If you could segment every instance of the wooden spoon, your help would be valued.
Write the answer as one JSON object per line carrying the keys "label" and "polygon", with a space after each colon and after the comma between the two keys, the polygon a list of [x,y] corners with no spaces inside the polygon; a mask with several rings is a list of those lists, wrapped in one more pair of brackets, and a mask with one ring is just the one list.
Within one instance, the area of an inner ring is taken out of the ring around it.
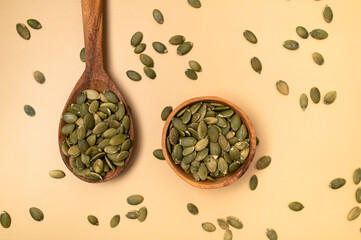
{"label": "wooden spoon", "polygon": [[[163,129],[162,138],[162,150],[164,155],[167,162],[177,175],[182,179],[191,185],[198,188],[207,189],[213,189],[223,187],[231,184],[238,180],[245,173],[249,167],[254,157],[256,150],[256,137],[255,133],[254,128],[249,118],[244,111],[234,104],[224,99],[218,97],[212,96],[208,96],[206,97],[198,97],[190,99],[184,102],[171,112],[166,121]],[[244,163],[234,172],[225,176],[221,178],[216,179],[214,182],[209,180],[196,182],[192,175],[185,172],[180,166],[181,165],[176,165],[167,149],[166,142],[169,126],[173,117],[175,117],[177,113],[185,107],[193,104],[197,102],[213,102],[220,103],[224,105],[228,106],[237,114],[241,117],[242,122],[247,128],[250,141],[250,151],[248,156]]]}
{"label": "wooden spoon", "polygon": [[[129,109],[123,97],[115,84],[104,70],[103,61],[103,48],[102,44],[103,36],[102,37],[103,29],[103,0],[81,0],[82,7],[83,25],[85,47],[86,65],[85,70],[76,84],[67,101],[63,110],[62,114],[67,111],[67,108],[73,103],[75,103],[77,97],[83,90],[92,89],[102,92],[107,89],[113,91],[124,105],[126,109],[126,113],[130,119],[130,124],[129,135],[131,139],[134,139],[134,133],[132,117],[131,117]],[[64,155],[61,149],[61,143],[65,140],[66,136],[60,132],[61,129],[66,123],[60,119],[58,134],[58,142],[61,155],[64,162],[70,171],[74,173],[72,167],[70,166],[68,157]],[[133,148],[133,146],[129,151],[129,157],[126,159],[123,167],[118,167],[113,171],[109,171],[102,180],[97,182],[104,182],[114,178],[120,174],[129,161]],[[87,182],[94,183],[81,176],[75,175],[82,180]]]}

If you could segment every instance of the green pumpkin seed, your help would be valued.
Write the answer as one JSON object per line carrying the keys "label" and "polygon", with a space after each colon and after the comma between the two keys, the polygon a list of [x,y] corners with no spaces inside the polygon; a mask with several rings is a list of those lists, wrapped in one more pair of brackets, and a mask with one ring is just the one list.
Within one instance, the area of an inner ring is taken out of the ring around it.
{"label": "green pumpkin seed", "polygon": [[155,51],[162,54],[167,53],[168,51],[166,47],[163,43],[159,42],[155,41],[157,42],[153,42],[152,45]]}
{"label": "green pumpkin seed", "polygon": [[[104,93],[105,98],[110,102],[114,104],[117,104],[119,101],[118,97],[113,91],[109,90],[105,90]],[[109,105],[108,103],[107,107]],[[111,106],[113,106],[112,104]]]}
{"label": "green pumpkin seed", "polygon": [[179,142],[182,147],[189,147],[194,146],[197,142],[197,140],[195,138],[191,137],[184,137],[180,138]]}
{"label": "green pumpkin seed", "polygon": [[341,178],[337,178],[333,180],[332,180],[329,185],[330,188],[334,189],[338,189],[345,185],[346,181],[345,179]]}
{"label": "green pumpkin seed", "polygon": [[290,202],[288,206],[291,210],[296,211],[301,211],[304,207],[302,203],[298,202],[291,202],[291,204]]}
{"label": "green pumpkin seed", "polygon": [[293,50],[297,50],[299,47],[299,43],[297,41],[293,40],[286,40],[283,44],[283,45],[286,49]]}
{"label": "green pumpkin seed", "polygon": [[360,183],[361,179],[361,168],[359,168],[355,170],[353,174],[353,180],[356,185]]}
{"label": "green pumpkin seed", "polygon": [[243,35],[247,41],[248,40],[251,43],[255,44],[257,43],[257,39],[254,33],[249,30],[245,30],[243,34]]}
{"label": "green pumpkin seed", "polygon": [[269,156],[264,156],[262,157],[261,157],[258,161],[256,166],[258,170],[261,170],[266,168],[270,165],[271,161],[271,157]]}
{"label": "green pumpkin seed", "polygon": [[28,19],[27,22],[30,27],[34,29],[41,29],[42,27],[42,26],[38,20],[34,19]]}
{"label": "green pumpkin seed", "polygon": [[241,126],[242,121],[241,120],[240,116],[237,114],[236,114],[232,116],[231,121],[231,127],[233,131],[237,131]]}
{"label": "green pumpkin seed", "polygon": [[314,88],[311,88],[310,92],[310,96],[313,102],[317,104],[318,103],[319,103],[321,96],[319,89],[316,87],[312,87]]}
{"label": "green pumpkin seed", "polygon": [[337,96],[337,92],[335,91],[331,91],[327,93],[324,97],[324,104],[331,104],[335,101]]}
{"label": "green pumpkin seed", "polygon": [[198,170],[198,174],[201,180],[204,180],[202,181],[206,180],[208,172],[206,165],[202,163],[199,168]]}
{"label": "green pumpkin seed", "polygon": [[302,38],[305,39],[307,39],[309,35],[308,31],[306,30],[307,29],[301,26],[298,26],[296,29],[297,34]]}
{"label": "green pumpkin seed", "polygon": [[187,130],[187,125],[183,123],[183,121],[179,118],[173,118],[171,122],[172,122],[173,126],[179,131],[183,131]]}
{"label": "green pumpkin seed", "polygon": [[224,235],[223,240],[232,240],[233,239],[233,235],[231,230],[229,229],[225,231]]}
{"label": "green pumpkin seed", "polygon": [[203,224],[201,225],[204,230],[208,232],[214,232],[216,229],[215,225],[209,222],[203,222],[205,223],[201,223]]}
{"label": "green pumpkin seed", "polygon": [[160,10],[156,9],[154,9],[153,12],[153,16],[156,22],[160,24],[163,24],[164,23],[164,19],[163,15]]}
{"label": "green pumpkin seed", "polygon": [[179,45],[177,49],[177,54],[180,55],[185,55],[189,52],[190,52],[193,47],[193,43],[188,41],[186,42],[185,42]]}
{"label": "green pumpkin seed", "polygon": [[236,133],[236,136],[239,141],[241,141],[245,140],[248,134],[248,132],[247,127],[243,124],[242,123],[239,129]]}
{"label": "green pumpkin seed", "polygon": [[277,89],[280,93],[284,95],[288,95],[289,93],[289,89],[288,85],[285,81],[279,80],[276,84]]}
{"label": "green pumpkin seed", "polygon": [[361,203],[361,188],[358,188],[356,191],[355,197],[356,195],[356,201],[359,203]]}
{"label": "green pumpkin seed", "polygon": [[138,218],[137,218],[139,222],[141,222],[145,221],[145,220],[147,217],[147,208],[145,207],[141,207],[138,212],[139,215]]}
{"label": "green pumpkin seed", "polygon": [[97,182],[103,180],[101,176],[101,175],[98,174],[93,172],[89,172],[89,173],[84,174],[84,177],[88,180],[93,182]]}
{"label": "green pumpkin seed", "polygon": [[97,135],[100,134],[101,134],[107,130],[108,126],[109,125],[105,122],[101,122],[97,124],[96,124],[93,130],[93,133]]}
{"label": "green pumpkin seed", "polygon": [[18,33],[23,39],[28,40],[30,39],[30,33],[28,29],[25,25],[21,23],[17,23],[16,25],[16,29]]}
{"label": "green pumpkin seed", "polygon": [[300,100],[300,106],[303,111],[305,111],[306,107],[307,109],[308,103],[308,99],[307,95],[303,93],[302,95],[301,93]]}
{"label": "green pumpkin seed", "polygon": [[229,173],[233,173],[234,172],[240,167],[241,163],[239,161],[235,161],[229,165],[229,170],[228,168]]}
{"label": "green pumpkin seed", "polygon": [[257,136],[256,137],[256,146],[258,146],[259,142],[259,140]]}
{"label": "green pumpkin seed", "polygon": [[11,218],[9,214],[5,211],[3,211],[0,216],[0,222],[2,226],[2,227],[7,228],[9,228],[11,224]]}
{"label": "green pumpkin seed", "polygon": [[83,91],[86,95],[88,99],[93,100],[95,100],[100,99],[100,95],[96,90],[90,89],[85,90]]}
{"label": "green pumpkin seed", "polygon": [[148,67],[144,67],[143,70],[146,76],[150,78],[151,79],[155,79],[157,75],[156,74],[156,73],[152,68]]}
{"label": "green pumpkin seed", "polygon": [[276,231],[273,229],[269,228],[267,229],[266,230],[266,236],[267,236],[269,240],[277,240],[278,238]]}
{"label": "green pumpkin seed", "polygon": [[45,81],[46,80],[44,74],[42,72],[38,71],[34,71],[33,76],[36,81],[41,84],[43,84]]}
{"label": "green pumpkin seed", "polygon": [[190,213],[194,215],[198,215],[199,211],[197,207],[197,206],[192,203],[188,203],[187,205],[187,209]]}
{"label": "green pumpkin seed", "polygon": [[140,216],[139,215],[138,211],[134,210],[133,211],[129,211],[125,216],[130,219],[136,219]]}
{"label": "green pumpkin seed", "polygon": [[328,37],[328,33],[324,30],[320,29],[314,29],[316,30],[312,30],[310,33],[311,36],[315,39],[322,40],[327,38]]}
{"label": "green pumpkin seed", "polygon": [[37,221],[42,221],[44,219],[44,215],[42,211],[39,209],[35,207],[31,207],[29,210],[29,212],[32,218]]}
{"label": "green pumpkin seed", "polygon": [[35,112],[34,108],[29,105],[24,105],[24,110],[27,115],[31,117],[35,116]]}
{"label": "green pumpkin seed", "polygon": [[234,144],[234,148],[235,147],[239,150],[241,151],[249,147],[249,143],[247,141],[243,141],[241,142],[236,142],[238,143]]}
{"label": "green pumpkin seed", "polygon": [[185,75],[190,79],[193,80],[197,80],[198,78],[197,74],[194,70],[190,69],[188,69],[185,71]]}
{"label": "green pumpkin seed", "polygon": [[93,215],[88,215],[87,218],[89,223],[93,225],[98,226],[99,225],[99,221],[98,221],[97,217],[96,217]]}
{"label": "green pumpkin seed", "polygon": [[243,227],[243,225],[241,221],[236,217],[232,216],[228,216],[227,218],[227,222],[233,227],[237,229],[242,229]]}
{"label": "green pumpkin seed", "polygon": [[324,60],[323,56],[319,53],[318,52],[314,52],[312,55],[312,57],[315,63],[319,65],[323,65],[324,61]]}
{"label": "green pumpkin seed", "polygon": [[189,63],[190,68],[196,72],[200,72],[202,71],[202,67],[201,66],[198,62],[194,60],[190,60]]}
{"label": "green pumpkin seed", "polygon": [[170,106],[166,106],[162,111],[161,114],[161,118],[164,122],[165,121],[173,110],[174,109]]}
{"label": "green pumpkin seed", "polygon": [[218,218],[217,221],[218,225],[224,230],[228,230],[229,229],[229,225],[226,219],[220,218]]}
{"label": "green pumpkin seed", "polygon": [[181,35],[176,35],[172,36],[169,40],[169,43],[173,45],[179,45],[183,43],[184,43],[185,39],[185,37]]}
{"label": "green pumpkin seed", "polygon": [[144,43],[140,43],[139,45],[134,48],[134,52],[135,54],[139,54],[143,52],[144,52],[144,51],[146,48],[146,44]]}
{"label": "green pumpkin seed", "polygon": [[140,54],[139,57],[140,60],[145,66],[150,67],[154,67],[154,63],[153,59],[149,56],[145,54]]}
{"label": "green pumpkin seed", "polygon": [[187,0],[190,6],[194,7],[195,8],[200,8],[201,7],[201,3],[200,0]]}
{"label": "green pumpkin seed", "polygon": [[326,5],[323,11],[323,17],[326,22],[329,23],[333,20],[333,13],[331,8],[327,5]]}
{"label": "green pumpkin seed", "polygon": [[352,208],[348,215],[347,219],[350,221],[352,221],[359,217],[359,216],[361,213],[361,207],[360,209],[357,205],[356,207]]}
{"label": "green pumpkin seed", "polygon": [[133,143],[132,139],[128,139],[124,141],[121,146],[121,151],[128,151],[131,147],[133,144]]}
{"label": "green pumpkin seed", "polygon": [[134,81],[140,81],[142,79],[141,75],[137,72],[133,70],[128,70],[126,73],[129,79],[133,80]]}
{"label": "green pumpkin seed", "polygon": [[250,179],[249,185],[251,190],[255,190],[257,188],[258,184],[258,179],[256,175],[253,175]]}
{"label": "green pumpkin seed", "polygon": [[59,170],[53,170],[49,172],[49,176],[56,179],[60,179],[65,177],[65,173],[63,171]]}
{"label": "green pumpkin seed", "polygon": [[160,160],[165,160],[165,158],[163,154],[162,149],[157,149],[153,151],[153,156]]}
{"label": "green pumpkin seed", "polygon": [[234,111],[230,109],[222,111],[218,114],[219,117],[223,117],[226,118],[231,117],[234,113]]}
{"label": "green pumpkin seed", "polygon": [[111,228],[115,228],[117,225],[118,227],[118,225],[120,221],[120,215],[115,215],[111,218],[110,222],[110,226]]}
{"label": "green pumpkin seed", "polygon": [[131,40],[131,44],[133,47],[137,47],[141,42],[143,38],[143,36],[142,32],[137,32],[132,36]]}
{"label": "green pumpkin seed", "polygon": [[262,69],[262,65],[260,61],[257,57],[253,57],[251,60],[251,65],[254,71],[260,74],[261,74]]}
{"label": "green pumpkin seed", "polygon": [[73,113],[69,112],[65,112],[62,116],[63,121],[67,123],[75,123],[77,121],[78,117]]}
{"label": "green pumpkin seed", "polygon": [[86,62],[85,48],[82,48],[79,55],[80,57],[81,62]]}
{"label": "green pumpkin seed", "polygon": [[127,198],[127,203],[131,205],[137,205],[143,202],[144,198],[144,197],[138,194],[134,194],[136,195],[132,195]]}

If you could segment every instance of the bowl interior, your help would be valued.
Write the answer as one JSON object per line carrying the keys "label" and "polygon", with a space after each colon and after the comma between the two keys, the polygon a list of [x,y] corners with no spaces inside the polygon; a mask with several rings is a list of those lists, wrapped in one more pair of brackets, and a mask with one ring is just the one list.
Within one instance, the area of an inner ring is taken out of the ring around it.
{"label": "bowl interior", "polygon": [[[254,128],[249,118],[244,111],[232,103],[224,99],[218,97],[212,96],[208,96],[204,97],[198,97],[190,99],[184,102],[174,109],[167,119],[164,126],[162,136],[162,150],[166,160],[170,167],[175,171],[177,175],[185,181],[193,186],[204,189],[211,189],[223,187],[231,184],[238,180],[248,169],[254,157],[256,149],[256,137],[255,133]],[[171,155],[168,151],[166,145],[166,139],[168,135],[168,131],[171,121],[176,114],[185,107],[191,105],[196,102],[214,102],[223,104],[230,107],[233,111],[241,117],[242,122],[247,128],[248,132],[248,136],[250,140],[250,151],[248,157],[240,167],[236,171],[221,178],[216,179],[214,182],[209,180],[196,182],[191,174],[187,174],[179,165],[175,164],[172,159]]]}

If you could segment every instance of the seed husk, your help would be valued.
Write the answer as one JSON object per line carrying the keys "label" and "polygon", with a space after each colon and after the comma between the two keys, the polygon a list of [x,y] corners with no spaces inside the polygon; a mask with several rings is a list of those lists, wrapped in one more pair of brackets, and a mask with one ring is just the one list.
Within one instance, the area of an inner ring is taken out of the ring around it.
{"label": "seed husk", "polygon": [[39,209],[35,207],[31,207],[29,210],[29,212],[32,218],[37,221],[42,221],[44,219],[44,215],[42,211]]}
{"label": "seed husk", "polygon": [[202,71],[202,67],[201,66],[198,62],[194,60],[190,60],[189,63],[190,68],[195,71],[197,72],[201,72]]}
{"label": "seed husk", "polygon": [[270,165],[271,161],[271,157],[269,156],[264,156],[262,157],[261,157],[258,161],[256,166],[258,170],[261,170],[266,168]]}
{"label": "seed husk", "polygon": [[255,190],[257,187],[258,183],[258,179],[256,175],[253,175],[250,179],[249,185],[251,190]]}
{"label": "seed husk", "polygon": [[194,7],[195,8],[200,8],[201,6],[201,2],[198,0],[187,0],[190,6]]}
{"label": "seed husk", "polygon": [[241,221],[236,217],[232,216],[228,216],[227,218],[227,222],[233,227],[237,229],[242,229],[243,227],[243,225]]}
{"label": "seed husk", "polygon": [[197,80],[198,77],[196,72],[195,71],[191,69],[187,69],[185,72],[185,74],[189,79],[193,80]]}
{"label": "seed husk", "polygon": [[323,17],[326,22],[329,23],[333,20],[333,12],[331,8],[327,5],[326,5],[323,11]]}
{"label": "seed husk", "polygon": [[229,224],[226,219],[222,218],[218,218],[217,221],[218,225],[224,230],[228,230],[229,228]]}
{"label": "seed husk", "polygon": [[293,40],[286,40],[283,44],[284,47],[289,50],[297,50],[299,47],[299,43],[297,41]]}
{"label": "seed husk", "polygon": [[31,117],[35,116],[36,113],[35,112],[34,108],[29,105],[24,105],[24,110],[27,115]]}
{"label": "seed husk", "polygon": [[138,218],[137,218],[139,222],[141,222],[145,221],[145,220],[147,217],[147,208],[145,207],[141,207],[138,212],[139,215]]}
{"label": "seed husk", "polygon": [[155,42],[152,43],[152,45],[155,51],[162,54],[167,53],[168,51],[166,47],[163,43],[155,41]]}
{"label": "seed husk", "polygon": [[269,240],[277,240],[278,238],[276,231],[273,229],[270,228],[266,229],[266,234]]}
{"label": "seed husk", "polygon": [[153,151],[153,156],[160,160],[165,160],[165,158],[163,154],[162,149],[157,149]]}
{"label": "seed husk", "polygon": [[302,203],[296,201],[294,202],[289,203],[288,207],[292,210],[295,211],[301,211],[304,207]]}
{"label": "seed husk", "polygon": [[156,76],[156,72],[152,69],[154,68],[146,67],[146,65],[143,69],[144,72],[146,76],[150,78],[151,79],[155,79],[157,75]]}
{"label": "seed husk", "polygon": [[331,91],[327,93],[324,97],[324,104],[331,104],[335,101],[337,96],[337,92],[335,91]]}
{"label": "seed husk", "polygon": [[193,43],[188,41],[186,42],[185,42],[179,45],[177,49],[177,54],[180,55],[185,55],[190,52],[193,47]]}
{"label": "seed husk", "polygon": [[303,111],[305,111],[306,107],[307,109],[308,103],[308,99],[307,95],[303,93],[302,95],[301,93],[300,100],[300,106]]}
{"label": "seed husk", "polygon": [[131,40],[131,44],[133,47],[137,47],[141,42],[143,38],[143,36],[142,32],[138,32],[140,31],[136,32],[132,37]]}
{"label": "seed husk", "polygon": [[139,54],[143,52],[146,48],[146,44],[144,43],[140,43],[139,45],[134,48],[134,52],[135,54]]}
{"label": "seed husk", "polygon": [[80,57],[81,62],[85,62],[86,60],[85,52],[85,48],[83,47],[81,50],[79,55]]}
{"label": "seed husk", "polygon": [[319,65],[323,65],[324,61],[324,59],[322,55],[318,52],[314,52],[312,55],[312,57],[315,63]]}
{"label": "seed husk", "polygon": [[349,213],[347,219],[350,221],[352,221],[359,217],[359,216],[361,213],[361,207],[360,209],[357,205],[356,207],[352,208]]}
{"label": "seed husk", "polygon": [[224,234],[223,240],[232,240],[233,239],[233,235],[231,230],[229,229],[227,229]]}
{"label": "seed husk", "polygon": [[154,9],[153,12],[153,16],[156,22],[160,24],[163,24],[164,23],[164,19],[163,15],[160,10],[156,9]]}
{"label": "seed husk", "polygon": [[353,174],[353,180],[356,185],[360,183],[361,179],[361,168],[359,168],[355,170]]}
{"label": "seed husk", "polygon": [[93,225],[98,226],[99,225],[99,221],[98,221],[97,217],[96,217],[93,215],[88,215],[87,218],[89,223]]}
{"label": "seed husk", "polygon": [[262,69],[262,65],[260,61],[257,57],[253,57],[251,60],[251,65],[254,71],[260,74],[261,74]]}
{"label": "seed husk", "polygon": [[184,43],[185,39],[185,37],[181,35],[176,35],[172,36],[169,40],[169,43],[173,45],[179,45],[183,43]]}
{"label": "seed husk", "polygon": [[120,215],[115,215],[111,218],[110,222],[110,226],[111,228],[115,228],[117,225],[118,227],[118,225],[120,221]]}
{"label": "seed husk", "polygon": [[59,170],[53,170],[49,172],[49,176],[56,179],[60,179],[65,177],[65,173],[63,171]]}
{"label": "seed husk", "polygon": [[197,207],[197,206],[192,203],[188,203],[187,206],[187,210],[193,215],[198,215],[199,211]]}
{"label": "seed husk", "polygon": [[2,211],[1,215],[0,216],[0,222],[2,226],[2,227],[7,228],[9,228],[11,224],[11,218],[9,214],[5,211]]}
{"label": "seed husk", "polygon": [[41,84],[43,84],[45,81],[46,80],[44,74],[42,72],[38,71],[34,71],[33,76],[36,81]]}
{"label": "seed husk", "polygon": [[28,19],[27,22],[30,27],[34,29],[41,29],[42,27],[42,26],[38,20],[34,19]]}
{"label": "seed husk", "polygon": [[202,227],[205,231],[210,232],[214,232],[216,229],[215,225],[209,222],[204,222],[203,224],[202,222]]}
{"label": "seed husk", "polygon": [[296,26],[296,31],[298,35],[299,36],[304,39],[307,39],[309,35],[308,31],[302,26],[298,26],[297,28]]}
{"label": "seed husk", "polygon": [[134,81],[140,81],[142,79],[141,75],[137,72],[133,70],[128,70],[126,73],[129,79],[133,80]]}
{"label": "seed husk", "polygon": [[356,196],[356,201],[359,203],[361,203],[361,188],[358,188],[356,191],[355,198]]}
{"label": "seed husk", "polygon": [[134,194],[136,195],[132,195],[127,198],[127,203],[131,205],[137,205],[143,202],[144,198],[144,197],[138,194]]}
{"label": "seed husk", "polygon": [[162,111],[161,114],[161,118],[163,121],[167,121],[166,120],[170,114],[173,110],[174,109],[170,106],[166,106]]}
{"label": "seed husk", "polygon": [[345,185],[346,181],[345,179],[341,178],[337,178],[333,180],[332,180],[329,185],[330,188],[334,189],[338,189]]}
{"label": "seed husk", "polygon": [[254,33],[249,30],[245,30],[243,34],[246,40],[247,40],[251,43],[255,44],[257,43],[257,39]]}
{"label": "seed husk", "polygon": [[316,87],[312,87],[314,88],[311,88],[310,92],[310,96],[312,101],[317,104],[318,103],[319,103],[321,96],[319,89]]}
{"label": "seed husk", "polygon": [[145,54],[144,55],[143,53],[139,55],[139,58],[140,60],[145,66],[150,67],[154,67],[154,63],[153,59],[149,56]]}
{"label": "seed husk", "polygon": [[284,95],[288,95],[289,93],[289,89],[288,85],[285,81],[281,80],[279,80],[276,84],[277,89],[280,93]]}
{"label": "seed husk", "polygon": [[315,29],[311,31],[310,34],[314,39],[322,40],[327,38],[328,37],[328,33],[325,30],[321,29]]}
{"label": "seed husk", "polygon": [[21,23],[17,23],[16,25],[16,29],[18,33],[23,39],[28,40],[30,39],[30,33],[28,29],[25,25]]}

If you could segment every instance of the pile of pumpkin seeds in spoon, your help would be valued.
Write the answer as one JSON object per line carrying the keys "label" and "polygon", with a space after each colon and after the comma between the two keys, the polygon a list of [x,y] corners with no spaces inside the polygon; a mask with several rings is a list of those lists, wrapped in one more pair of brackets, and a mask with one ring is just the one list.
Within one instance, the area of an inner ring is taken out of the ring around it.
{"label": "pile of pumpkin seeds in spoon", "polygon": [[68,156],[70,165],[76,175],[84,177],[88,180],[94,182],[101,181],[108,171],[115,170],[116,167],[123,167],[129,155],[129,150],[132,146],[133,141],[129,137],[128,132],[130,128],[130,120],[126,112],[124,104],[120,101],[115,93],[110,90],[106,90],[101,93],[91,89],[87,89],[78,95],[76,103],[72,104],[62,116],[62,120],[66,123],[61,129],[61,133],[66,135],[66,139],[62,144],[61,148],[64,155]]}
{"label": "pile of pumpkin seeds in spoon", "polygon": [[236,171],[247,158],[249,154],[249,141],[247,127],[243,124],[241,118],[229,107],[217,102],[197,102],[192,105],[184,108],[173,118],[169,127],[168,134],[166,141],[167,149],[171,156],[173,161],[178,165],[187,173],[192,174],[196,181],[203,181],[208,180],[213,181],[228,174]]}

